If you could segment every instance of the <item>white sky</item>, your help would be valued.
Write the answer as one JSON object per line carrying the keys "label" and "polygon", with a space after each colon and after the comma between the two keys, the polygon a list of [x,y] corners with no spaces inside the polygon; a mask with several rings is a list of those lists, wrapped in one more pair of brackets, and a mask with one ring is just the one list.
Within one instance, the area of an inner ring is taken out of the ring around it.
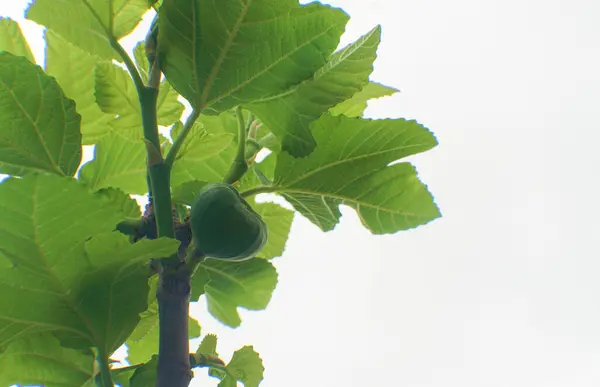
{"label": "white sky", "polygon": [[[285,256],[274,261],[281,280],[267,311],[243,313],[243,326],[235,331],[219,325],[202,309],[193,311],[203,325],[204,333],[218,332],[222,357],[245,344],[253,344],[263,357],[266,369],[263,387],[361,387],[365,386],[440,387],[597,387],[600,383],[600,250],[597,246],[600,186],[597,181],[600,91],[600,2],[589,0],[387,0],[340,0],[328,2],[343,7],[352,17],[345,43],[380,23],[383,27],[383,40],[372,79],[402,89],[402,94],[370,104],[369,116],[416,118],[436,132],[441,146],[414,159],[423,180],[429,184],[445,217],[417,230],[384,237],[369,236],[351,211],[345,210],[341,225],[334,232],[323,234],[306,220],[297,218]],[[20,18],[25,0],[0,0],[0,14]],[[202,375],[192,385],[214,385]]]}

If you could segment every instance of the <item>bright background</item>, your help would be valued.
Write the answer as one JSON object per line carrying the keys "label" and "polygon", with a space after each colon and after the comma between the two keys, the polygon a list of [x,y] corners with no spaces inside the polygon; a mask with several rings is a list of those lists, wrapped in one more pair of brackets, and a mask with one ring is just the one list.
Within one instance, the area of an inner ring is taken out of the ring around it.
{"label": "bright background", "polygon": [[[349,42],[379,23],[383,25],[383,40],[372,79],[401,89],[401,94],[369,104],[368,116],[415,118],[433,130],[441,146],[414,159],[422,177],[436,197],[445,217],[422,228],[394,235],[376,237],[368,234],[352,211],[346,209],[338,229],[325,235],[303,218],[296,218],[285,256],[274,260],[281,279],[267,311],[243,313],[243,326],[235,331],[222,326],[206,314],[204,305],[193,310],[206,332],[219,333],[221,355],[225,358],[244,344],[253,344],[263,357],[266,369],[263,387],[361,387],[365,386],[492,387],[597,387],[600,383],[600,250],[597,246],[600,186],[598,182],[600,114],[600,2],[591,0],[335,0],[328,3],[343,7],[352,17],[343,43]],[[0,0],[0,14],[20,20],[26,0]],[[22,23],[41,61],[43,57],[41,32],[29,22]],[[215,385],[202,374],[192,385]],[[144,33],[126,41],[131,45]]]}

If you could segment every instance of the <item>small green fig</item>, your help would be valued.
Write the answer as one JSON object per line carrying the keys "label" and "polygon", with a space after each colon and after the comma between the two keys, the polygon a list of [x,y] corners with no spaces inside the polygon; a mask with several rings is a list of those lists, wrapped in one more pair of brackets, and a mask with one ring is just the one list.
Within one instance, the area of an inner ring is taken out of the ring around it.
{"label": "small green fig", "polygon": [[242,261],[252,258],[262,250],[267,240],[267,227],[263,220],[231,185],[223,183],[213,183],[205,186],[197,195],[191,207],[190,217],[192,236],[197,250],[208,257],[213,258],[236,261]]}

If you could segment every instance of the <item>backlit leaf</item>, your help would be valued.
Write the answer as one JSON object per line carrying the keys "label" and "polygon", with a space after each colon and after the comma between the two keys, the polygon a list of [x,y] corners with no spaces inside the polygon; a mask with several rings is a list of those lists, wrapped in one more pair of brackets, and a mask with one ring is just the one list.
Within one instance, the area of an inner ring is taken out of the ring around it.
{"label": "backlit leaf", "polygon": [[391,233],[424,224],[440,216],[439,211],[427,189],[418,179],[414,168],[408,163],[387,165],[404,157],[425,151],[437,145],[437,140],[426,128],[416,122],[400,119],[372,120],[325,115],[313,124],[312,131],[318,145],[314,152],[304,159],[296,159],[284,152],[278,155],[274,185],[278,191],[284,195],[296,209],[326,231],[334,226],[340,216],[336,206],[341,203],[349,205],[356,209],[364,225],[376,234]]}
{"label": "backlit leaf", "polygon": [[146,164],[146,149],[143,141],[132,141],[125,138],[114,132],[104,136],[95,147],[93,160],[83,165],[79,173],[79,179],[90,187],[93,192],[101,189],[110,187],[117,188],[129,194],[137,194],[141,195],[147,193]]}
{"label": "backlit leaf", "polygon": [[144,41],[139,41],[136,45],[133,52],[134,60],[139,73],[144,83],[147,83],[148,79],[149,71],[149,66],[145,50],[145,45]]}
{"label": "backlit leaf", "polygon": [[368,83],[368,79],[373,69],[373,65],[380,40],[381,27],[376,27],[368,33],[343,49],[335,53],[315,74],[312,78],[303,82],[290,93],[280,98],[251,104],[249,107],[282,143],[282,148],[296,157],[303,157],[309,154],[315,148],[315,142],[309,128],[310,124],[333,106],[347,99],[360,90]]}
{"label": "backlit leaf", "polygon": [[241,192],[258,187],[272,184],[272,180],[275,168],[276,160],[277,159],[276,154],[271,153],[260,162],[251,164],[249,170],[240,181],[238,186],[236,187]]}
{"label": "backlit leaf", "polygon": [[119,115],[111,125],[120,129],[119,134],[124,135],[123,130],[127,129],[133,136],[142,137],[141,120],[141,110],[136,89],[127,71],[112,63],[107,62],[103,62],[96,67],[95,74],[95,98],[101,110],[105,113],[110,113],[114,116]]}
{"label": "backlit leaf", "polygon": [[193,180],[194,181],[189,181],[174,188],[172,194],[173,198],[173,202],[188,205],[192,205],[196,196],[200,191],[207,183],[206,182]]}
{"label": "backlit leaf", "polygon": [[48,175],[33,175],[18,179],[9,179],[0,184],[0,210],[3,215],[0,219],[0,253],[12,262],[12,267],[0,268],[0,343],[7,344],[22,337],[44,332],[52,332],[66,346],[83,349],[95,346],[110,354],[125,341],[139,320],[139,314],[146,309],[148,290],[147,267],[149,259],[167,256],[177,251],[178,242],[169,239],[144,240],[132,245],[125,236],[113,231],[117,222],[124,218],[118,207],[91,193],[75,180]]}
{"label": "backlit leaf", "polygon": [[175,91],[168,81],[163,81],[160,85],[159,93],[157,103],[157,113],[158,125],[167,126],[171,125],[180,119],[184,110],[184,106],[178,101],[179,94]]}
{"label": "backlit leaf", "polygon": [[78,112],[81,116],[82,144],[87,145],[96,143],[100,138],[110,132],[111,128],[109,122],[114,118],[114,114],[105,114],[96,103],[94,92],[95,84],[93,74],[96,66],[99,62],[100,58],[92,55],[66,41],[51,30],[46,30],[45,34],[46,42],[46,72],[57,80],[66,95],[75,101]]}
{"label": "backlit leaf", "polygon": [[110,40],[111,36],[117,40],[129,34],[137,25],[149,7],[147,0],[71,0],[67,1],[59,0],[35,0],[26,11],[27,18],[52,30],[71,43],[90,53],[109,60],[117,57],[117,52],[111,47]]}
{"label": "backlit leaf", "polygon": [[254,258],[243,262],[230,262],[213,259],[208,259],[200,265],[207,272],[209,280],[205,287],[205,291],[209,311],[212,315],[223,323],[231,327],[240,326],[241,320],[236,308],[241,307],[251,310],[263,310],[268,304],[277,282],[277,272],[269,261]]}
{"label": "backlit leaf", "polygon": [[218,354],[216,350],[217,344],[217,336],[213,334],[207,334],[203,339],[196,352],[198,354],[200,354],[218,356]]}
{"label": "backlit leaf", "polygon": [[17,22],[8,18],[0,17],[0,51],[6,51],[18,56],[22,56],[25,57],[33,63],[36,63],[28,43],[23,34]]}
{"label": "backlit leaf", "polygon": [[158,363],[158,357],[156,354],[152,359],[135,370],[135,371],[129,382],[130,382],[130,387],[142,387],[155,386],[156,384]]}
{"label": "backlit leaf", "polygon": [[33,64],[27,58],[13,55],[7,52],[0,52],[0,162],[9,164],[12,173],[18,168],[49,172],[60,175],[72,176],[76,171],[81,161],[81,136],[80,129],[81,117],[75,110],[75,103],[66,97],[54,78],[45,74],[40,67]]}
{"label": "backlit leaf", "polygon": [[[210,182],[221,181],[223,177],[229,169],[235,154],[235,149],[232,143],[233,135],[229,133],[207,133],[202,127],[201,123],[196,123],[191,130],[177,156],[173,165],[171,176],[171,182],[172,186],[176,187],[193,180]],[[171,135],[176,138],[182,126],[175,125]]]}
{"label": "backlit leaf", "polygon": [[51,333],[40,333],[42,334],[27,335],[9,344],[5,350],[0,353],[0,385],[4,386],[19,385],[42,385],[46,387],[80,387],[94,378],[94,358],[92,354],[61,347],[59,342]]}
{"label": "backlit leaf", "polygon": [[348,117],[362,117],[364,112],[367,107],[367,102],[370,100],[392,95],[398,92],[397,89],[374,82],[369,82],[363,89],[356,93],[350,98],[333,107],[328,111],[333,115],[344,115]]}
{"label": "backlit leaf", "polygon": [[278,204],[266,202],[267,203],[252,203],[252,207],[264,220],[268,228],[268,238],[265,246],[257,256],[269,259],[277,257],[282,255],[284,251],[286,243],[288,239],[294,215],[294,212],[278,205]]}
{"label": "backlit leaf", "polygon": [[324,62],[337,45],[348,18],[343,11],[316,3],[300,6],[296,0],[262,0],[230,2],[202,0],[172,0],[163,4],[159,12],[159,48],[165,59],[162,69],[174,88],[198,110],[210,107],[212,111],[220,112],[240,104],[281,93],[312,75]]}
{"label": "backlit leaf", "polygon": [[257,352],[255,352],[253,346],[245,346],[239,350],[235,351],[231,360],[226,367],[228,372],[218,385],[220,387],[237,387],[237,381],[241,381],[245,387],[257,387],[263,379],[264,369],[262,360]]}
{"label": "backlit leaf", "polygon": [[339,208],[341,200],[320,195],[314,195],[294,192],[296,193],[283,193],[282,196],[300,213],[323,231],[332,231],[338,223],[341,216]]}
{"label": "backlit leaf", "polygon": [[105,198],[107,202],[112,203],[120,207],[121,211],[125,217],[134,218],[139,218],[141,215],[140,207],[136,200],[124,192],[116,188],[103,188],[95,193]]}

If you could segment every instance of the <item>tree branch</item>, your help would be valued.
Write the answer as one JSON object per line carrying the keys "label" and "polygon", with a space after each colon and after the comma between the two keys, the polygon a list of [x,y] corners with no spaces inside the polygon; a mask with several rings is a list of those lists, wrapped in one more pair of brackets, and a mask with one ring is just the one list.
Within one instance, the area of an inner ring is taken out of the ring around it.
{"label": "tree branch", "polygon": [[190,364],[189,353],[189,336],[188,329],[189,305],[191,290],[189,273],[186,266],[182,264],[178,268],[168,269],[161,273],[157,293],[159,312],[159,329],[160,333],[157,378],[157,387],[188,387],[193,375]]}

